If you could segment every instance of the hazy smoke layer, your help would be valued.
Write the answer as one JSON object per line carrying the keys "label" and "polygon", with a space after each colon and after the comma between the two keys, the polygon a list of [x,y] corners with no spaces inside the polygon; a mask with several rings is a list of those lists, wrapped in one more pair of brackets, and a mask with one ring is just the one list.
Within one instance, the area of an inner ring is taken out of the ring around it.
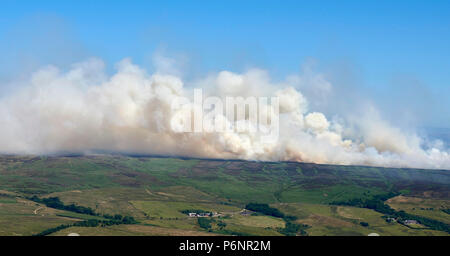
{"label": "hazy smoke layer", "polygon": [[[180,78],[162,73],[149,74],[128,60],[124,60],[117,65],[118,72],[109,78],[105,73],[103,61],[93,59],[86,62],[74,65],[70,71],[63,72],[52,66],[44,68],[33,74],[26,84],[14,93],[0,100],[0,153],[31,154],[43,154],[63,152],[87,153],[102,150],[117,152],[219,158],[232,158],[275,161],[286,160],[336,164],[352,164],[384,166],[450,169],[450,153],[439,141],[429,142],[414,134],[407,134],[385,122],[374,108],[370,108],[361,115],[345,120],[341,118],[328,119],[323,113],[308,111],[308,101],[296,87],[296,83],[304,78],[300,76],[292,77],[281,83],[272,83],[266,72],[253,69],[241,75],[225,71],[206,77],[186,88]],[[169,125],[174,114],[171,108],[172,99],[176,96],[192,97],[193,87],[204,88],[206,94],[220,97],[229,96],[278,96],[280,100],[280,129],[279,140],[275,143],[263,144],[251,133],[174,133]],[[331,84],[318,75],[311,78],[316,85],[315,90],[330,90]]]}

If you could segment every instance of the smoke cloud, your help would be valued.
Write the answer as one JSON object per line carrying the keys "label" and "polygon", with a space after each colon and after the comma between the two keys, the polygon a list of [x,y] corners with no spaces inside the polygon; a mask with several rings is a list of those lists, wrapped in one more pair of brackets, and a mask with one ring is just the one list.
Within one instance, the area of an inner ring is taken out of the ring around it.
{"label": "smoke cloud", "polygon": [[[324,113],[310,110],[315,101],[325,101],[327,92],[332,91],[332,84],[319,74],[312,74],[291,76],[280,82],[273,82],[265,70],[252,69],[242,74],[225,71],[212,74],[187,86],[180,78],[172,73],[159,71],[149,75],[145,70],[126,59],[117,64],[117,72],[112,75],[106,75],[104,63],[96,58],[82,63],[74,64],[70,70],[63,71],[54,66],[45,67],[32,74],[25,84],[14,92],[4,96],[0,101],[0,152],[12,154],[51,154],[60,152],[89,153],[101,151],[131,153],[270,161],[298,161],[333,164],[450,169],[450,153],[441,141],[430,141],[392,126],[380,115],[376,108],[370,105],[355,111],[355,115],[327,117]],[[176,133],[171,128],[171,119],[175,113],[171,108],[172,99],[179,96],[191,98],[193,88],[203,88],[207,96],[237,96],[246,97],[250,96],[279,97],[279,139],[272,143],[262,143],[252,134],[244,132],[205,133]],[[297,85],[301,81],[309,81],[315,86],[311,90],[316,97],[307,99]]]}

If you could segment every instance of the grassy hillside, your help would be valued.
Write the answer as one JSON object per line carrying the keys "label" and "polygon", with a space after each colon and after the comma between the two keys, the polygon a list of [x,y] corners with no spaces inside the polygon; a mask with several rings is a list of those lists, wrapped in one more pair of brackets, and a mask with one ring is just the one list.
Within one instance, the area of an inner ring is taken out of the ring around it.
{"label": "grassy hillside", "polygon": [[[133,217],[140,223],[133,225],[120,225],[104,227],[72,227],[53,233],[63,235],[68,230],[82,230],[83,234],[102,234],[141,235],[168,234],[196,232],[234,235],[279,235],[287,233],[281,230],[288,221],[278,218],[263,216],[244,216],[239,212],[250,202],[265,203],[297,218],[292,223],[308,226],[297,234],[320,235],[366,235],[372,232],[387,235],[446,235],[447,233],[420,227],[413,228],[397,223],[387,223],[378,212],[369,209],[328,205],[333,202],[355,199],[369,199],[390,191],[400,192],[402,197],[390,199],[386,202],[394,209],[449,223],[450,215],[444,211],[449,205],[450,193],[450,170],[429,170],[323,165],[288,162],[279,163],[170,158],[113,156],[42,157],[35,156],[0,156],[0,224],[0,235],[30,235],[51,227],[99,217],[58,210],[26,199],[32,196],[44,197],[57,197],[65,204],[74,204],[92,208],[99,216],[119,214]],[[211,228],[205,230],[193,219],[180,211],[188,209],[220,212],[221,216],[211,219]],[[21,223],[18,227],[5,223]],[[361,226],[363,221],[369,226]]]}

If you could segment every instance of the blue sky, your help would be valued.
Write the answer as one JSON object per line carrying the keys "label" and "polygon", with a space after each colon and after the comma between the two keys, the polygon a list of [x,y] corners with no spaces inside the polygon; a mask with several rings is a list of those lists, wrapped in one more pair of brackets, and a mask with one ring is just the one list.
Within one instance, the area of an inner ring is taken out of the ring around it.
{"label": "blue sky", "polygon": [[[269,70],[276,79],[298,71],[303,63],[311,58],[318,62],[318,70],[339,72],[340,68],[347,67],[351,72],[352,80],[374,97],[379,104],[388,106],[399,97],[406,102],[408,97],[420,101],[421,94],[431,95],[427,100],[431,113],[423,114],[421,125],[450,127],[450,1],[258,1],[52,1],[18,1],[1,0],[0,12],[0,82],[44,64],[66,65],[93,56],[100,57],[112,67],[114,63],[125,57],[131,57],[133,61],[150,69],[152,56],[156,51],[184,60],[183,68],[193,77],[212,71],[222,70],[243,71],[250,67],[259,67]],[[418,94],[408,96],[412,92],[402,93],[410,88],[420,88]]]}

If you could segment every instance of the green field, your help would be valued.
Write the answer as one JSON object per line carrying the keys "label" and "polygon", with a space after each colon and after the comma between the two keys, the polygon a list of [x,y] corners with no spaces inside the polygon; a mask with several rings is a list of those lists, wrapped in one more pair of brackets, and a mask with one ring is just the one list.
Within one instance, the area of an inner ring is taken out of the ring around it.
{"label": "green field", "polygon": [[[405,225],[400,221],[388,222],[382,213],[370,209],[330,204],[355,199],[370,199],[390,191],[399,192],[400,196],[388,199],[385,203],[396,210],[450,224],[450,215],[443,210],[450,208],[450,170],[428,170],[326,165],[288,162],[254,162],[154,157],[110,156],[93,156],[0,156],[0,235],[32,235],[65,224],[72,224],[90,220],[100,221],[96,227],[71,226],[51,233],[51,235],[66,235],[73,232],[82,235],[284,235],[283,229],[288,222],[306,226],[296,235],[352,235],[365,236],[372,232],[381,235],[449,235],[449,233],[418,224]],[[74,204],[92,209],[97,215],[84,214],[67,210],[56,209],[39,202],[28,200],[33,196],[40,198],[58,197],[65,205]],[[286,215],[295,216],[295,221],[257,213],[241,214],[247,203],[264,203],[278,209]],[[211,219],[210,228],[200,226],[196,217],[190,217],[181,211],[193,209],[220,213]],[[107,221],[109,216],[117,215],[134,217],[136,224],[104,225],[101,221]]]}

